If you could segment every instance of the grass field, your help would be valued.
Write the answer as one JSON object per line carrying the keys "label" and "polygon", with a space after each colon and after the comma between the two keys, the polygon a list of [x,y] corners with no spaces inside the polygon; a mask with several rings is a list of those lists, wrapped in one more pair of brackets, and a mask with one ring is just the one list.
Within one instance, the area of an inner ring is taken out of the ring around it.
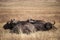
{"label": "grass field", "polygon": [[[43,3],[45,2],[35,1],[21,1],[17,2],[0,2],[0,40],[60,40],[60,3],[56,2],[49,2],[45,3],[47,2]],[[35,19],[47,21],[51,22],[55,21],[56,22],[55,27],[56,25],[57,30],[53,30],[53,29],[49,31],[41,31],[33,33],[29,34],[31,35],[23,34],[13,34],[9,33],[9,30],[4,30],[3,27],[4,24],[11,19],[21,20],[25,20],[30,19],[30,18]]]}

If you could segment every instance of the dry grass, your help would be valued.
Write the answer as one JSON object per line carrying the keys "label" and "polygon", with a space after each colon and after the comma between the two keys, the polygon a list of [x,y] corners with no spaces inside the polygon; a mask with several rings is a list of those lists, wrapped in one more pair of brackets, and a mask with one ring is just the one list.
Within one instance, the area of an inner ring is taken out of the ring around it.
{"label": "dry grass", "polygon": [[12,33],[14,34],[9,33],[9,30],[5,30],[2,28],[5,23],[0,23],[0,40],[60,40],[60,23],[56,22],[55,26],[57,27],[57,30],[53,30],[53,29],[49,31],[39,31],[34,33],[28,34],[30,35],[24,34],[18,34]]}
{"label": "dry grass", "polygon": [[[7,32],[0,29],[0,31],[2,31],[0,32],[0,40],[60,40],[60,33],[59,33],[59,30],[56,30],[56,31],[46,31],[44,32],[44,31],[42,32],[43,31],[35,32],[35,33],[32,33],[30,35],[27,35],[27,34],[11,34],[11,33],[9,33],[8,31]],[[2,33],[1,32],[2,32]]]}
{"label": "dry grass", "polygon": [[[26,1],[22,0],[24,1],[14,2],[0,2],[0,40],[60,40],[60,3],[56,2],[45,2],[45,4],[43,0],[43,2],[37,1],[31,1],[33,0],[29,1]],[[57,30],[43,31],[41,31],[29,34],[30,35],[24,34],[13,34],[9,33],[9,30],[5,30],[4,31],[3,26],[5,23],[3,22],[6,22],[11,19],[15,19],[14,18],[17,20],[26,20],[31,18],[34,19],[43,20],[48,21],[55,20],[56,22],[55,26],[57,27]]]}

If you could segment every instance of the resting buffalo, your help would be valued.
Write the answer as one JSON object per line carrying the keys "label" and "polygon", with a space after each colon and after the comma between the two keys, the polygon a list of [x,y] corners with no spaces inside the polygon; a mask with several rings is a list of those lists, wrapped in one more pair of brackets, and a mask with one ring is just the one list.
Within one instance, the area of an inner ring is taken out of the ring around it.
{"label": "resting buffalo", "polygon": [[26,21],[29,22],[34,25],[38,32],[39,31],[41,30],[45,31],[49,30],[53,28],[57,29],[56,28],[54,25],[55,23],[55,20],[54,23],[48,22],[46,22],[42,20],[36,20],[30,19]]}
{"label": "resting buffalo", "polygon": [[20,32],[24,33],[28,33],[33,32],[36,30],[33,24],[30,23],[26,21],[18,21],[12,20],[8,22],[2,27],[5,29],[10,29],[12,31],[10,32],[17,33],[22,33]]}
{"label": "resting buffalo", "polygon": [[17,21],[14,19],[12,20],[7,22],[3,27],[4,29],[8,29],[13,30],[11,32],[20,34],[18,33],[27,33],[28,34],[32,32],[38,31],[42,30],[40,31],[47,31],[51,29],[56,28],[54,25],[55,24],[55,20],[54,23],[48,22],[46,22],[42,20],[37,20],[29,19],[25,21]]}

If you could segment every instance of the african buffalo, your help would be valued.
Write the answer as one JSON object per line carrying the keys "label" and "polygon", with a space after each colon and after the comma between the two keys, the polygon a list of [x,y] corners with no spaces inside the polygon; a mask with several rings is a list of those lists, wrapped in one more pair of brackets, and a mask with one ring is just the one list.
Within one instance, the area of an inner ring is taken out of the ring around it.
{"label": "african buffalo", "polygon": [[12,20],[7,22],[3,27],[5,29],[10,29],[12,33],[18,33],[16,34],[23,33],[27,33],[28,34],[32,32],[39,31],[47,31],[53,28],[57,28],[53,25],[55,24],[55,20],[54,23],[48,22],[46,22],[42,20],[37,20],[29,19],[25,21],[17,21],[14,19]]}
{"label": "african buffalo", "polygon": [[28,33],[36,31],[35,30],[35,29],[34,25],[26,21],[17,21],[17,22],[14,20],[12,20],[8,22],[2,27],[5,29],[10,29],[12,31],[10,32],[17,33],[22,33],[20,32],[24,33]]}
{"label": "african buffalo", "polygon": [[53,24],[50,22],[46,22],[42,20],[36,20],[30,19],[26,21],[29,22],[34,25],[37,30],[38,31],[42,30],[45,31],[49,30],[53,28],[55,28],[56,29],[54,25],[55,24],[55,20]]}

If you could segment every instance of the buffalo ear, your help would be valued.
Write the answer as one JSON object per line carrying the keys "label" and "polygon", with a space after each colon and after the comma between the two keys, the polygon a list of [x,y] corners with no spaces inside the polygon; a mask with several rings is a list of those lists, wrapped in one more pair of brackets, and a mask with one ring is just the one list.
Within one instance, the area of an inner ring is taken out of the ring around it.
{"label": "buffalo ear", "polygon": [[7,24],[10,24],[10,21],[8,21]]}
{"label": "buffalo ear", "polygon": [[11,19],[11,23],[16,23],[16,20],[15,19]]}

